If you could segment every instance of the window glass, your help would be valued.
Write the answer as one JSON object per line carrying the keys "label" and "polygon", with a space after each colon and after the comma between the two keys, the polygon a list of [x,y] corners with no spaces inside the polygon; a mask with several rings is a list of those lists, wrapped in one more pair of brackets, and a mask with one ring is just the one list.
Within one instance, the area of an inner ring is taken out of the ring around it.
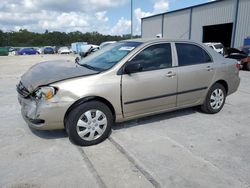
{"label": "window glass", "polygon": [[214,45],[216,49],[221,49],[225,47],[221,44],[217,44],[215,45]]}
{"label": "window glass", "polygon": [[147,71],[160,69],[173,67],[172,66],[172,63],[171,46],[169,43],[165,43],[163,44],[159,44],[153,45],[145,49],[133,58],[130,62],[132,64],[136,64],[140,63],[142,67],[142,71]]}
{"label": "window glass", "polygon": [[176,43],[176,47],[178,56],[178,60],[179,66],[184,66],[198,64],[207,63],[212,61],[210,57],[205,50],[204,50],[198,46],[192,44],[180,43]]}
{"label": "window glass", "polygon": [[104,71],[109,69],[116,64],[123,58],[128,54],[134,50],[137,46],[141,45],[141,43],[139,42],[128,42],[124,41],[126,42],[118,42],[110,45],[88,56],[80,61],[79,64],[88,68],[101,71]]}

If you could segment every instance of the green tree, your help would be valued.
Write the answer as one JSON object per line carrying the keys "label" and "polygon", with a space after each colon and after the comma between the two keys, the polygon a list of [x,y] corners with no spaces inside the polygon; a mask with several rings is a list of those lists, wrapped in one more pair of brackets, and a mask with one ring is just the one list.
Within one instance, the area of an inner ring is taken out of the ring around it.
{"label": "green tree", "polygon": [[129,34],[121,36],[119,36],[103,35],[97,32],[91,32],[83,33],[79,31],[70,32],[68,33],[56,31],[50,32],[46,29],[44,33],[37,33],[31,32],[26,29],[20,29],[19,31],[15,32],[14,31],[8,32],[4,32],[0,30],[0,46],[13,46],[17,47],[34,46],[69,46],[74,42],[86,42],[90,44],[94,44],[98,45],[103,42],[106,41],[117,41],[131,38]]}

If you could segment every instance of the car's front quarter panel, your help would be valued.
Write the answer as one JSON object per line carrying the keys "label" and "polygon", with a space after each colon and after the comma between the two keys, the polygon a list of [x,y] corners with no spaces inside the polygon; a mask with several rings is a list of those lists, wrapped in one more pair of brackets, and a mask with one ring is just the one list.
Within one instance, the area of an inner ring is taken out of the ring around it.
{"label": "car's front quarter panel", "polygon": [[[51,85],[58,88],[59,89],[55,99],[59,98],[62,103],[68,103],[70,108],[71,104],[72,106],[76,101],[89,97],[99,97],[104,99],[111,103],[111,104],[114,108],[116,116],[116,120],[122,118],[122,112],[120,100],[120,81],[121,77],[113,72],[112,71],[110,72],[106,72],[95,75],[84,77],[80,77],[59,82],[52,84]],[[63,116],[65,116],[65,114],[68,109],[67,107],[67,109],[63,112]]]}
{"label": "car's front quarter panel", "polygon": [[[63,129],[64,127],[63,122],[64,114],[72,102],[68,101],[63,101],[60,97],[56,96],[49,100],[41,99],[37,99],[29,97],[30,98],[23,98],[23,97],[19,95],[18,98],[19,102],[21,105],[21,109],[22,115],[24,119],[30,127],[37,129],[43,130],[58,129]],[[34,123],[34,121],[39,121],[37,120],[42,120],[43,122],[38,123]]]}

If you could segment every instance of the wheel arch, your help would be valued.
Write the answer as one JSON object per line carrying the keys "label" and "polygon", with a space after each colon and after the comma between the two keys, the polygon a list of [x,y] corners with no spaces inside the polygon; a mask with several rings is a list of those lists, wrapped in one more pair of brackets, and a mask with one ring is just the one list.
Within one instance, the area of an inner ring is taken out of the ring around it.
{"label": "wheel arch", "polygon": [[93,101],[98,101],[103,103],[108,106],[108,107],[111,111],[115,122],[116,116],[115,110],[112,104],[106,99],[102,97],[96,96],[88,96],[90,97],[85,97],[78,100],[73,103],[67,110],[64,116],[64,125],[65,127],[65,122],[68,115],[73,108],[82,104],[86,102]]}
{"label": "wheel arch", "polygon": [[226,90],[226,94],[228,94],[228,84],[225,80],[221,79],[221,80],[216,81],[213,85],[217,83],[221,84],[225,89]]}

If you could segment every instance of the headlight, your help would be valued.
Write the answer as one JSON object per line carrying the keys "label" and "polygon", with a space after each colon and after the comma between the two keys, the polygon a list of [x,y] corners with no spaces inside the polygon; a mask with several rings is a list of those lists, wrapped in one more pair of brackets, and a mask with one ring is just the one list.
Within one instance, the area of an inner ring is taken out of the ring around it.
{"label": "headlight", "polygon": [[36,92],[35,92],[37,97],[40,99],[41,98],[46,99],[44,100],[48,100],[52,98],[56,93],[57,89],[53,87],[46,86],[38,88]]}

